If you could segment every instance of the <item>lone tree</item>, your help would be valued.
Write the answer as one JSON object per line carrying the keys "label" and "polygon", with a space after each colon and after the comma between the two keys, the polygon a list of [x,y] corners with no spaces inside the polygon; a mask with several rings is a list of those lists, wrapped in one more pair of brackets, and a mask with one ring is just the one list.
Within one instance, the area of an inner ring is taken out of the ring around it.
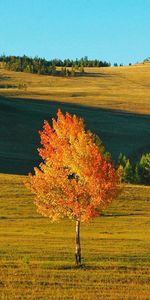
{"label": "lone tree", "polygon": [[35,175],[29,174],[29,179],[26,185],[36,195],[35,202],[38,212],[44,216],[49,217],[52,222],[67,217],[76,222],[76,238],[75,263],[80,266],[81,262],[80,226],[80,224],[100,215],[101,211],[109,205],[119,190],[119,175],[113,166],[108,155],[104,154],[95,142],[95,137],[90,131],[86,131],[83,119],[79,118],[76,115],[64,114],[58,109],[57,118],[52,120],[52,126],[45,120],[43,129],[40,133],[42,148],[38,150],[43,161],[38,168],[34,168]]}

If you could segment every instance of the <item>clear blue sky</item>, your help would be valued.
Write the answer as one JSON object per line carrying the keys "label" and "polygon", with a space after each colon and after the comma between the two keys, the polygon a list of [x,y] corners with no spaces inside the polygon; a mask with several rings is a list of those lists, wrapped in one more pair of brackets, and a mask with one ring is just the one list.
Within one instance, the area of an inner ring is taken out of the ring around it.
{"label": "clear blue sky", "polygon": [[23,55],[45,57],[46,59],[59,58],[69,58],[73,59],[87,56],[92,59],[96,58],[109,61],[112,63],[116,62],[126,64],[140,61],[150,56],[150,0],[0,0],[0,54],[13,55]]}

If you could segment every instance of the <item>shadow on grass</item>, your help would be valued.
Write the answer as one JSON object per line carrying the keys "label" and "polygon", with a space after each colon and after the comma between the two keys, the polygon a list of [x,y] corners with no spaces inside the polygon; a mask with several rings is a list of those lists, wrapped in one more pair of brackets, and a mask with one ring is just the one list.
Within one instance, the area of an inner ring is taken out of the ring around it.
{"label": "shadow on grass", "polygon": [[82,73],[78,76],[87,77],[110,77],[115,76],[113,74],[99,73],[101,72],[96,73],[92,72],[94,73],[90,72],[84,72],[86,73]]}
{"label": "shadow on grass", "polygon": [[37,149],[40,145],[39,136],[38,131],[42,129],[44,119],[51,121],[52,117],[56,116],[56,113],[59,107],[65,114],[66,111],[84,118],[87,127],[93,132],[100,136],[107,150],[112,154],[112,158],[116,161],[120,153],[125,153],[129,158],[141,155],[141,148],[143,152],[148,152],[150,145],[149,139],[150,131],[150,115],[142,115],[120,111],[90,107],[82,105],[55,101],[27,99],[17,99],[0,96],[0,167],[0,173],[14,174],[27,175],[28,173],[33,171],[33,167],[39,165],[40,161]]}
{"label": "shadow on grass", "polygon": [[66,264],[62,265],[50,265],[44,266],[44,269],[62,270],[96,270],[101,269],[101,267],[95,266],[91,266],[84,264],[82,264],[78,266],[74,264],[70,265],[65,265]]}
{"label": "shadow on grass", "polygon": [[125,271],[131,270],[135,270],[138,268],[135,266],[127,266],[121,265],[123,266],[111,265],[100,266],[94,265],[82,264],[78,266],[71,264],[73,265],[62,265],[56,266],[58,265],[52,266],[46,266],[48,267],[44,269],[47,269],[58,270],[62,271],[73,270],[71,271],[75,270],[92,271],[100,270],[107,271],[116,270],[120,272]]}
{"label": "shadow on grass", "polygon": [[7,84],[0,84],[0,90],[2,88],[3,89],[16,88],[17,88],[17,85]]}
{"label": "shadow on grass", "polygon": [[1,74],[0,77],[0,81],[5,81],[10,79],[11,77],[10,76],[6,76]]}

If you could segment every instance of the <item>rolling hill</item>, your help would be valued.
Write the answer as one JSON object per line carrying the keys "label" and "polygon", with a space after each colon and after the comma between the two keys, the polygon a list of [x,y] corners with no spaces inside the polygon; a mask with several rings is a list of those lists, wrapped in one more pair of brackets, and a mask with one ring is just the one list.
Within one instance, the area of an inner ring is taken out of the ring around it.
{"label": "rolling hill", "polygon": [[27,174],[39,161],[36,149],[39,145],[38,130],[42,129],[43,119],[49,120],[56,115],[58,108],[82,116],[85,120],[87,128],[96,133],[102,138],[107,150],[111,152],[115,161],[121,151],[134,160],[142,153],[150,151],[150,66],[146,65],[128,67],[97,69],[87,69],[84,77],[67,78],[53,77],[11,72],[0,68],[0,173],[8,174],[0,174],[1,194],[0,192],[1,204],[0,228],[1,234],[0,265],[1,269],[0,292],[2,299],[16,299],[16,294],[19,299],[96,299],[149,299],[150,290],[149,279],[150,268],[149,233],[149,195],[150,187],[145,186],[125,185],[122,193],[106,211],[102,213],[101,218],[97,218],[90,223],[82,226],[83,265],[80,269],[73,265],[75,223],[65,220],[58,224],[50,224],[48,218],[44,218],[36,213],[32,194],[27,191],[23,185],[24,176],[10,174]]}
{"label": "rolling hill", "polygon": [[66,78],[15,72],[0,69],[0,172],[4,173],[23,174],[27,174],[39,161],[38,155],[36,149],[39,145],[38,130],[42,129],[43,119],[51,120],[56,114],[57,109],[60,108],[64,111],[68,111],[76,114],[84,118],[87,128],[96,133],[100,136],[107,150],[112,153],[112,157],[115,161],[121,151],[132,159],[136,159],[141,153],[150,151],[150,64],[141,64],[141,65],[125,67],[99,68],[85,69],[85,74],[81,77],[76,77]]}

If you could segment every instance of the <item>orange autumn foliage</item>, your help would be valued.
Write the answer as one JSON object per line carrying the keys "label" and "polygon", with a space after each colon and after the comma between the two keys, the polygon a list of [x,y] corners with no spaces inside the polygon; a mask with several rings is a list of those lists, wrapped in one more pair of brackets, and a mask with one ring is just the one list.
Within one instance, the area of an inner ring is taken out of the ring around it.
{"label": "orange autumn foliage", "polygon": [[104,208],[111,203],[114,197],[116,196],[119,189],[119,175],[113,166],[109,158],[104,156],[101,152],[100,148],[95,144],[93,135],[90,131],[86,131],[83,120],[75,115],[71,115],[67,112],[64,116],[60,109],[57,114],[57,119],[52,119],[52,127],[46,120],[44,123],[43,129],[40,133],[42,147],[39,151],[39,155],[42,157],[43,161],[38,168],[35,168],[35,175],[29,175],[29,179],[27,184],[30,190],[36,195],[35,202],[39,213],[50,218],[53,221],[66,217],[84,222],[89,220],[94,217],[99,215]]}

